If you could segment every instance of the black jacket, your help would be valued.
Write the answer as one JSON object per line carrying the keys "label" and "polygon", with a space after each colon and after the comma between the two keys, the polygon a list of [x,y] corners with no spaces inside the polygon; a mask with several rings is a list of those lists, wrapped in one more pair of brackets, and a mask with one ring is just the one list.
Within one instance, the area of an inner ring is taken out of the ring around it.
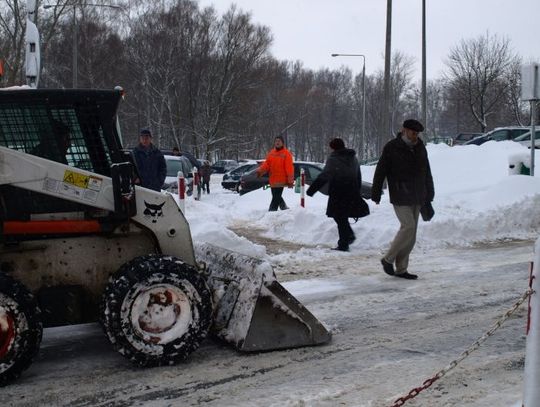
{"label": "black jacket", "polygon": [[387,178],[390,197],[390,202],[395,205],[422,205],[426,202],[432,201],[434,197],[434,186],[427,153],[425,146],[420,138],[414,147],[407,145],[402,139],[400,133],[396,138],[388,142],[383,149],[382,155],[378,162],[373,180],[372,193],[372,199],[375,203],[380,201],[384,179]]}
{"label": "black jacket", "polygon": [[358,218],[366,215],[370,212],[365,213],[366,206],[363,202],[360,194],[361,178],[361,174],[358,162],[355,156],[355,151],[351,149],[343,149],[333,151],[328,158],[323,170],[308,189],[307,193],[310,197],[328,182],[329,184],[328,193],[329,197],[326,214],[329,217],[347,217]]}

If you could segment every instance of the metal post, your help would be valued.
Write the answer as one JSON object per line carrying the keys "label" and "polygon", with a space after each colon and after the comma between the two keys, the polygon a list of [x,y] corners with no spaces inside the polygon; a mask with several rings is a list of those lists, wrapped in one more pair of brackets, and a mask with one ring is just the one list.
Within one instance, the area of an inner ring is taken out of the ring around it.
{"label": "metal post", "polygon": [[534,261],[529,282],[530,287],[533,291],[529,299],[529,308],[526,337],[526,345],[524,375],[524,386],[523,407],[535,407],[540,405],[540,386],[538,386],[540,375],[540,297],[539,299],[540,291],[540,276],[538,268],[540,265],[540,239],[536,240],[534,252]]}
{"label": "metal post", "polygon": [[537,100],[531,100],[531,152],[530,175],[534,177],[535,159],[535,132],[536,114],[536,110]]}
{"label": "metal post", "polygon": [[427,83],[426,74],[426,4],[425,0],[422,0],[422,123],[427,130],[427,88],[426,81]]}
{"label": "metal post", "polygon": [[363,102],[362,113],[362,131],[361,154],[361,159],[364,159],[366,140],[365,134],[366,120],[366,111],[365,88],[365,56],[363,59],[362,83],[362,98]]}
{"label": "metal post", "polygon": [[73,56],[72,71],[73,69],[72,76],[73,74],[72,84],[74,89],[76,89],[78,85],[77,82],[77,75],[78,67],[77,63],[78,55],[78,44],[77,33],[78,29],[77,24],[77,17],[76,12],[77,8],[76,5],[73,5],[73,31],[74,29],[73,38],[73,48],[72,52]]}
{"label": "metal post", "polygon": [[383,136],[386,139],[392,136],[392,121],[390,105],[391,93],[390,79],[391,57],[391,38],[392,4],[392,0],[387,0],[386,34],[385,49],[384,87],[383,116],[382,128],[378,138],[377,154],[381,153]]}

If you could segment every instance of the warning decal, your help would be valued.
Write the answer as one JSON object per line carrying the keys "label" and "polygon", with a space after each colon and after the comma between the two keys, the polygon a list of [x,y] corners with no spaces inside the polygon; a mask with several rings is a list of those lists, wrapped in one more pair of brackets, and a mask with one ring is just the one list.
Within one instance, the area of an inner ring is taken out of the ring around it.
{"label": "warning decal", "polygon": [[102,187],[103,179],[95,176],[86,175],[81,173],[70,170],[65,170],[63,178],[63,182],[58,185],[53,184],[51,181],[44,185],[44,189],[55,191],[63,195],[92,202],[96,202]]}
{"label": "warning decal", "polygon": [[86,175],[75,172],[70,170],[66,170],[64,174],[63,181],[64,182],[84,189],[88,188],[89,181],[90,177]]}

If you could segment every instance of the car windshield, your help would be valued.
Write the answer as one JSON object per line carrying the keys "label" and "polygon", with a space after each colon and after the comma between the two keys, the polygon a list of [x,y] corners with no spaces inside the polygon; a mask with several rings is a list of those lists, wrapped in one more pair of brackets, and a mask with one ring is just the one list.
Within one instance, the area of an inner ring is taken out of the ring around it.
{"label": "car windshield", "polygon": [[181,162],[180,160],[174,160],[168,159],[167,161],[166,159],[167,172],[167,176],[171,177],[172,176],[176,176],[179,171],[182,171],[182,167]]}

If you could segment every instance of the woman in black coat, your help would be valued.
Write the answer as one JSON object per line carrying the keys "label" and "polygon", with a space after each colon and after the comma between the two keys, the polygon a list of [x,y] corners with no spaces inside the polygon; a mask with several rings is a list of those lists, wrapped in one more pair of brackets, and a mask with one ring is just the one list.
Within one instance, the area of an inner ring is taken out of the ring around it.
{"label": "woman in black coat", "polygon": [[369,213],[369,208],[360,195],[361,179],[361,174],[359,164],[354,150],[345,148],[344,141],[338,137],[330,141],[329,145],[332,151],[327,160],[324,169],[314,181],[307,191],[307,195],[312,196],[325,184],[329,183],[328,193],[329,197],[327,206],[326,215],[334,219],[338,227],[339,238],[337,247],[333,250],[349,251],[349,244],[355,241],[355,236],[349,223],[349,218],[357,218],[365,216]]}

